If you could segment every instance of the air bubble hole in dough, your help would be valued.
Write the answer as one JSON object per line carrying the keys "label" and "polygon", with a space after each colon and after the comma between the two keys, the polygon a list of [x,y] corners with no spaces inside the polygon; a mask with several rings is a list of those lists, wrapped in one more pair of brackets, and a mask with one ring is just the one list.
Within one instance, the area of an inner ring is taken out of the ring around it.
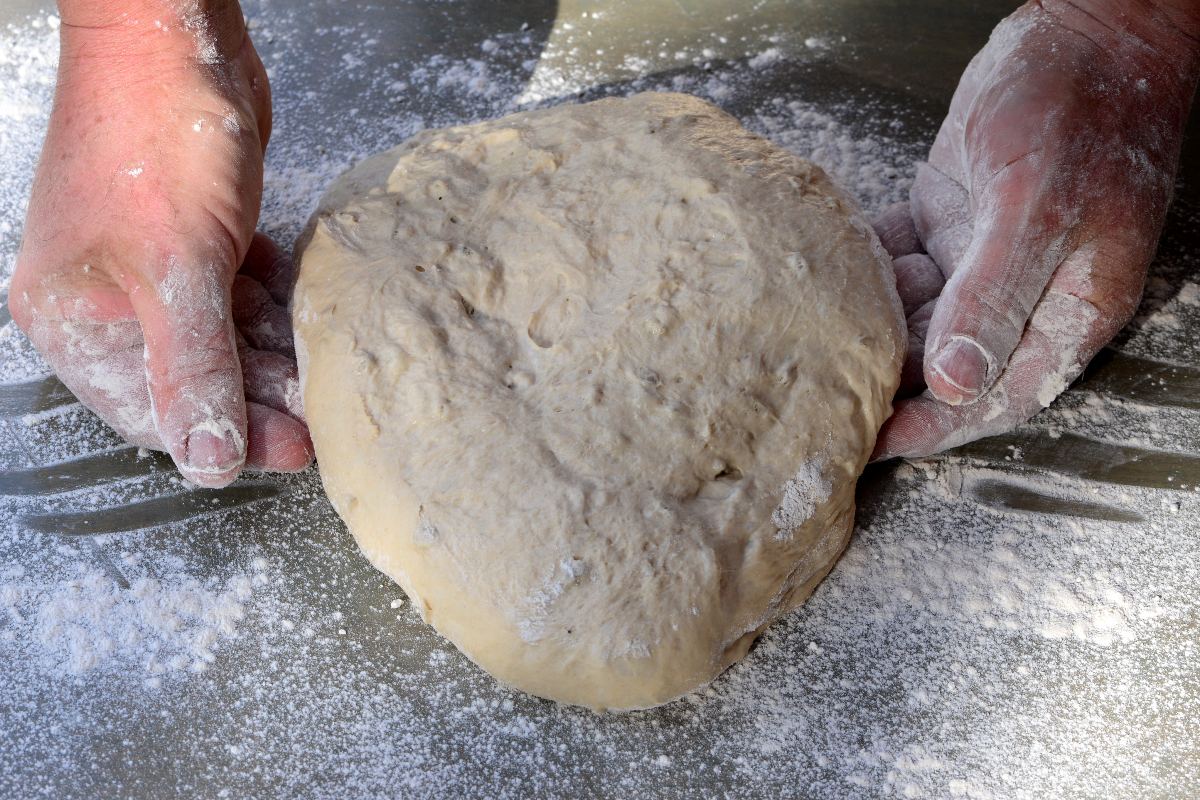
{"label": "air bubble hole in dough", "polygon": [[744,130],[733,118],[693,96],[651,93],[517,114],[481,124],[427,131],[352,168],[328,189],[299,247],[301,269],[293,303],[305,405],[326,491],[370,561],[400,584],[429,623],[503,683],[562,702],[613,710],[655,706],[703,686],[742,656],[767,625],[804,601],[842,552],[853,524],[855,486],[897,386],[906,336],[889,260],[856,205],[815,166]]}

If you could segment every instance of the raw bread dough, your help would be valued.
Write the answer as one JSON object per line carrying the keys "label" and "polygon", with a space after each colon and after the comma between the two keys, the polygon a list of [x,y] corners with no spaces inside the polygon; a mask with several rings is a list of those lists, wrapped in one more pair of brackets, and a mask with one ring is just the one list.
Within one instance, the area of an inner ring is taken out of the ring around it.
{"label": "raw bread dough", "polygon": [[651,93],[512,115],[486,123],[429,131],[351,168],[325,195],[304,237],[294,309],[305,405],[326,491],[372,564],[399,582],[430,624],[501,681],[540,696],[599,709],[633,709],[659,704],[702,686],[743,655],[766,626],[805,599],[840,555],[852,526],[855,486],[896,389],[906,336],[888,259],[856,205],[815,166],[746,131],[731,117],[693,96]]}

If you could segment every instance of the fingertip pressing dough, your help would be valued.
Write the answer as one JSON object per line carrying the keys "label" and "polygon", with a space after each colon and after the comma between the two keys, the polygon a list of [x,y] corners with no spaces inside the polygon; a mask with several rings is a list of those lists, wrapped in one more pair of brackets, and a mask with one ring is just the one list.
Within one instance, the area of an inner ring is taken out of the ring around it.
{"label": "fingertip pressing dough", "polygon": [[842,552],[853,524],[854,489],[897,386],[906,337],[889,261],[857,206],[815,166],[748,132],[733,118],[694,96],[650,93],[517,114],[485,123],[427,131],[354,167],[329,188],[303,237],[293,309],[306,410],[326,491],[371,563],[400,583],[428,622],[498,680],[536,695],[598,709],[635,709],[661,704],[706,684],[742,655],[767,625],[805,600]]}

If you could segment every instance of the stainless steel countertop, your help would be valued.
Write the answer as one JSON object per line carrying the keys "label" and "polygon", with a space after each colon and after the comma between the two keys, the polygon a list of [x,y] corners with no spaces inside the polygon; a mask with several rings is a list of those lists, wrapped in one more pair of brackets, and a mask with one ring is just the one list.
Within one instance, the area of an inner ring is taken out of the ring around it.
{"label": "stainless steel countertop", "polygon": [[[936,613],[878,626],[831,625],[837,587],[782,623],[744,667],[718,681],[715,694],[634,715],[600,718],[502,689],[422,624],[389,581],[369,567],[323,496],[314,470],[287,478],[249,477],[229,492],[191,493],[163,458],[139,458],[71,401],[52,380],[0,387],[0,567],[68,582],[75,564],[92,562],[118,583],[165,571],[222,587],[234,575],[258,576],[242,618],[202,673],[170,674],[151,687],[138,664],[121,673],[39,673],[27,626],[0,618],[0,797],[319,797],[340,796],[517,797],[901,797],[907,785],[876,766],[882,741],[918,743],[938,763],[893,769],[940,771],[927,796],[1090,796],[1116,786],[1123,797],[1200,796],[1198,576],[1151,576],[1144,585],[1183,586],[1166,600],[1168,621],[1123,650],[1018,637],[1001,648],[988,630],[946,638]],[[712,60],[743,58],[741,35],[757,41],[773,30],[792,42],[814,34],[840,43],[823,54],[760,74],[761,84],[730,98],[731,112],[764,96],[795,96],[818,106],[867,99],[888,111],[889,135],[916,145],[930,142],[962,69],[1012,3],[884,0],[721,2],[444,2],[346,3],[339,0],[260,0],[245,5],[276,91],[276,152],[328,134],[321,151],[354,153],[356,128],[395,113],[369,74],[393,75],[443,52],[451,59],[474,56],[489,36],[526,29],[544,64],[572,57],[558,42],[568,24],[592,29],[593,83],[612,84],[630,79],[621,57],[629,41],[711,42],[715,30],[733,42]],[[1189,487],[1200,484],[1200,357],[1194,344],[1200,319],[1183,314],[1178,329],[1163,339],[1133,326],[1056,407],[1022,430],[910,468],[874,467],[860,484],[857,547],[870,559],[905,541],[897,525],[914,524],[951,547],[979,545],[980,537],[1065,536],[1062,558],[1109,572],[1151,570],[1133,555],[1150,552],[1164,524],[1200,542],[1200,513]],[[1180,183],[1143,312],[1150,314],[1200,276],[1200,152],[1193,113]],[[1008,731],[987,709],[992,691],[1027,699],[1024,721],[990,754],[959,746],[974,728]],[[405,97],[406,109],[432,124],[476,115],[451,89]],[[950,663],[956,697],[916,706],[903,675],[928,675]],[[1128,725],[1128,746],[1117,752],[1089,752],[1070,729],[1086,716],[1104,731]],[[1178,421],[1178,429],[1152,447],[1130,441],[1144,414]],[[286,241],[304,223],[287,204],[264,211],[263,226]],[[666,55],[638,68],[661,79],[702,69]],[[0,22],[18,24],[49,7],[35,0],[7,0]],[[81,534],[136,522],[148,529],[98,539]],[[1104,546],[1070,544],[1114,529],[1129,535]],[[1100,417],[1081,412],[1096,396],[1122,404]],[[837,631],[845,637],[809,650],[812,630]],[[795,726],[780,733],[780,703],[796,703]],[[21,220],[0,243],[11,264]],[[1108,698],[1072,717],[1073,698]],[[754,692],[772,695],[771,715],[755,711]],[[885,119],[852,121],[867,134]],[[343,69],[347,52],[367,64]],[[368,31],[372,47],[354,49]]]}

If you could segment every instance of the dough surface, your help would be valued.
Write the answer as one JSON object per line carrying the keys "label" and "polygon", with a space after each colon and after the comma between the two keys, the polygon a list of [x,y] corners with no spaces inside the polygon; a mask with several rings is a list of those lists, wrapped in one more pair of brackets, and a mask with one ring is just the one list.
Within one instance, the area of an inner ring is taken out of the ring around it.
{"label": "dough surface", "polygon": [[326,491],[370,561],[400,584],[429,623],[503,683],[562,702],[613,710],[655,706],[702,686],[743,655],[760,632],[807,597],[843,550],[853,523],[855,486],[897,386],[906,336],[889,260],[856,205],[815,166],[746,131],[733,118],[694,96],[652,93],[513,115],[486,123],[425,132],[350,169],[326,193],[300,244],[300,275],[293,303],[305,406]]}

